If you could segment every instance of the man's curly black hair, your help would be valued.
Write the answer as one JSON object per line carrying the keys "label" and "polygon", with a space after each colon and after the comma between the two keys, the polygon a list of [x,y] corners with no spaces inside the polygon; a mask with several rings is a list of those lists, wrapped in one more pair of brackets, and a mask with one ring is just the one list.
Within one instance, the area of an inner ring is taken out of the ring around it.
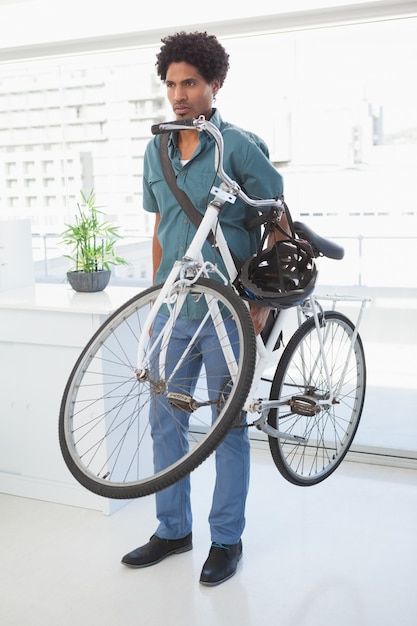
{"label": "man's curly black hair", "polygon": [[199,32],[187,33],[183,31],[166,37],[161,40],[163,44],[157,57],[156,67],[158,75],[165,82],[168,68],[171,63],[185,62],[197,68],[202,77],[209,83],[215,80],[219,80],[222,87],[229,68],[229,56],[224,48],[219,42],[215,36],[209,35],[205,32]]}

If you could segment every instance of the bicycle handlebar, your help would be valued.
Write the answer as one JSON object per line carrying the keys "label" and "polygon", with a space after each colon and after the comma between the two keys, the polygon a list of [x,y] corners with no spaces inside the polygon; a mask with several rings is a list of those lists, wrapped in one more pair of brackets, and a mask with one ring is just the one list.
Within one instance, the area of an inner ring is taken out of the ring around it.
{"label": "bicycle handlebar", "polygon": [[152,125],[151,131],[154,135],[183,130],[196,130],[200,132],[205,131],[209,133],[215,140],[217,147],[217,151],[215,161],[215,168],[220,178],[227,186],[227,191],[233,195],[238,197],[247,204],[259,210],[274,207],[277,211],[276,219],[279,220],[284,210],[284,205],[281,199],[277,198],[258,200],[251,198],[244,193],[236,181],[230,178],[224,170],[223,165],[224,146],[223,137],[219,129],[202,115],[197,118],[189,118],[182,120],[178,120]]}
{"label": "bicycle handlebar", "polygon": [[170,132],[174,130],[185,130],[196,129],[196,123],[200,120],[195,118],[189,118],[182,120],[176,120],[152,125],[151,130],[152,134],[155,135],[162,134]]}
{"label": "bicycle handlebar", "polygon": [[[202,115],[197,118],[189,118],[182,120],[176,120],[153,125],[150,130],[154,135],[172,132],[172,131],[187,130],[207,131],[215,139],[217,147],[216,160],[216,168],[219,176],[227,186],[227,191],[231,194],[239,197],[247,204],[261,211],[266,208],[275,208],[276,212],[276,219],[279,220],[285,209],[283,201],[279,198],[275,199],[255,200],[247,196],[241,189],[237,182],[231,179],[226,173],[223,168],[223,162],[224,148],[223,137],[219,129]],[[344,255],[344,249],[337,244],[318,235],[304,224],[300,222],[295,223],[297,235],[306,239],[311,243],[317,257],[320,254],[327,257],[340,260]],[[264,221],[262,216],[260,224]]]}

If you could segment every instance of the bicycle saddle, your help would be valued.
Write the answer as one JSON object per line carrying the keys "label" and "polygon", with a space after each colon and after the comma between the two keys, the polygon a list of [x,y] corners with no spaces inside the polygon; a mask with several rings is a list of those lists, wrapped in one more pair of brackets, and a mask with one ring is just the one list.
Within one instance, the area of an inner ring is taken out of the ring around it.
{"label": "bicycle saddle", "polygon": [[341,260],[344,256],[344,248],[341,246],[315,233],[310,227],[303,223],[295,220],[293,224],[297,236],[308,241],[312,247],[317,256],[322,255],[334,259]]}

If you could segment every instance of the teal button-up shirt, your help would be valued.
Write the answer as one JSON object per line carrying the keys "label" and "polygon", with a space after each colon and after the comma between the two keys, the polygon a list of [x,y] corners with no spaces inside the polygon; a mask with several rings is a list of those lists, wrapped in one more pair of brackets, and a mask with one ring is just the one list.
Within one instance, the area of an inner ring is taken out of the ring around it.
{"label": "teal button-up shirt", "polygon": [[[169,273],[175,260],[183,257],[195,233],[196,229],[177,202],[167,184],[160,164],[159,149],[160,136],[156,136],[148,144],[144,158],[143,189],[143,206],[146,211],[160,214],[158,237],[162,250],[162,260],[156,276],[156,283],[163,282]],[[220,114],[215,110],[210,121],[218,127],[223,135],[225,152],[224,157],[224,169],[231,178],[236,181],[248,196],[254,198],[276,198],[283,193],[282,178],[270,162],[268,149],[265,143],[254,134],[222,121]],[[199,136],[200,144],[193,156],[186,164],[182,164],[176,142],[176,133],[171,133],[168,145],[169,154],[177,179],[177,184],[189,197],[197,209],[204,214],[212,186],[221,184],[214,170],[214,157],[215,143],[213,138],[203,131]],[[226,204],[220,215],[220,221],[223,232],[230,248],[242,263],[258,250],[260,229],[246,230],[245,223],[258,213],[238,198],[234,204]],[[204,258],[213,262],[224,272],[224,266],[219,254],[206,242],[203,251]]]}

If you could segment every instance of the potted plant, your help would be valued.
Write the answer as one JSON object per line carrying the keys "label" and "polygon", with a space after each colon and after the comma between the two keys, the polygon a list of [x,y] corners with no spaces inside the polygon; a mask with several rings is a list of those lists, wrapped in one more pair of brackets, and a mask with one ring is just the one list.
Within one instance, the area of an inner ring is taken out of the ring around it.
{"label": "potted plant", "polygon": [[77,204],[78,210],[73,224],[66,224],[67,228],[62,234],[62,243],[69,247],[71,252],[65,255],[74,265],[67,273],[68,281],[76,291],[90,292],[101,291],[107,286],[111,276],[110,265],[128,265],[127,261],[115,254],[115,243],[122,237],[118,232],[119,227],[112,225],[103,219],[104,214],[96,204],[94,189],[87,195],[81,191],[82,202]]}

